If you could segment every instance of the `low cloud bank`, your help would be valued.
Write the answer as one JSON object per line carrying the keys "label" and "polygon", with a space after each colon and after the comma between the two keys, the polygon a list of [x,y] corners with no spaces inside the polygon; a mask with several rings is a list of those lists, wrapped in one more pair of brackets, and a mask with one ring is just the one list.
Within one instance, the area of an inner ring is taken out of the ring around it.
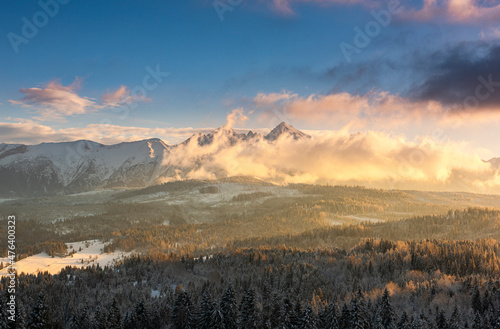
{"label": "low cloud bank", "polygon": [[308,183],[362,185],[384,188],[469,191],[485,193],[500,193],[500,174],[490,163],[484,162],[479,156],[467,154],[462,145],[454,143],[439,144],[427,138],[414,143],[401,137],[396,137],[377,132],[351,134],[347,132],[334,132],[309,139],[297,140],[283,136],[275,142],[269,142],[262,138],[243,140],[234,144],[232,131],[226,128],[215,133],[212,144],[200,146],[196,137],[172,149],[164,164],[172,168],[175,173],[167,180],[182,179],[212,179],[231,176],[250,176],[279,184],[296,183]]}

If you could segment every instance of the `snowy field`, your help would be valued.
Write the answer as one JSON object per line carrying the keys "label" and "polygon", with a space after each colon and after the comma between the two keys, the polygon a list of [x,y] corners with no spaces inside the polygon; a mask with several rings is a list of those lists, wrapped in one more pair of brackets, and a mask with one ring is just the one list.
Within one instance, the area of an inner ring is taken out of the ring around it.
{"label": "snowy field", "polygon": [[[99,264],[102,267],[109,265],[113,265],[115,261],[120,260],[130,255],[131,253],[125,253],[117,251],[113,253],[103,253],[104,243],[97,240],[91,240],[78,242],[68,243],[68,252],[75,250],[75,254],[61,258],[57,256],[53,258],[44,252],[21,260],[16,263],[18,273],[25,273],[34,274],[47,271],[51,274],[58,274],[65,266],[80,267],[85,267]],[[0,276],[5,276],[7,273],[7,268],[0,270]],[[0,259],[5,265],[9,261],[5,258]]]}

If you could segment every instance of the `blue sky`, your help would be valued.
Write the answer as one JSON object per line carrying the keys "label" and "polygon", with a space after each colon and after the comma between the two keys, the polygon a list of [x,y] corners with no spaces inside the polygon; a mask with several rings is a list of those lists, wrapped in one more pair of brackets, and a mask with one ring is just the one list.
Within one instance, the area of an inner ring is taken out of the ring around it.
{"label": "blue sky", "polygon": [[[302,130],[324,130],[381,131],[411,139],[434,135],[439,130],[444,141],[464,142],[481,156],[500,155],[499,138],[500,86],[481,90],[490,95],[464,108],[464,100],[475,93],[479,75],[494,82],[500,81],[499,30],[500,6],[493,1],[447,0],[434,4],[415,1],[396,3],[398,9],[387,24],[377,23],[372,13],[389,12],[390,1],[347,0],[189,1],[83,0],[6,1],[0,16],[0,104],[0,142],[32,143],[86,138],[108,143],[138,138],[159,137],[170,143],[179,142],[196,131],[226,124],[226,116],[236,109],[240,109],[236,127],[268,129],[281,118]],[[375,25],[369,44],[345,58],[341,45],[355,46],[356,28],[367,33],[366,27]],[[26,21],[39,24],[37,35],[27,37],[23,30]],[[139,94],[145,80],[149,85],[146,95]],[[149,76],[151,70],[161,72],[158,80]],[[218,13],[217,6],[231,10]],[[57,13],[51,17],[50,11],[57,7]]]}

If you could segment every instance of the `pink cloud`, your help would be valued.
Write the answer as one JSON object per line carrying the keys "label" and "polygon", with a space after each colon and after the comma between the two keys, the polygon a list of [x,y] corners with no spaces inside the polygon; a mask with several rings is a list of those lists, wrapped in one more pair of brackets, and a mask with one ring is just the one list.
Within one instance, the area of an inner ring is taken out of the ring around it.
{"label": "pink cloud", "polygon": [[475,122],[489,122],[500,119],[500,113],[498,109],[484,108],[467,111],[454,107],[448,107],[436,101],[415,101],[396,95],[381,91],[372,91],[364,95],[353,95],[345,92],[326,95],[310,95],[305,97],[285,91],[284,92],[267,94],[259,93],[254,99],[254,107],[261,112],[260,117],[261,121],[267,120],[277,113],[286,119],[303,121],[313,124],[330,123],[338,128],[347,125],[353,125],[359,128],[368,126],[375,127],[397,127],[403,125],[412,125],[425,123],[430,121],[447,126]]}
{"label": "pink cloud", "polygon": [[88,97],[80,96],[77,92],[81,83],[80,79],[76,78],[74,82],[68,86],[64,86],[57,80],[51,81],[42,87],[26,88],[19,89],[25,96],[19,100],[9,100],[10,104],[21,106],[39,115],[33,118],[42,121],[64,121],[65,117],[85,114],[108,108],[121,107],[136,102],[147,102],[152,100],[141,95],[134,97],[126,86],[121,86],[117,90],[107,92],[101,96],[101,104]]}
{"label": "pink cloud", "polygon": [[94,111],[99,107],[97,103],[89,98],[80,96],[76,93],[81,81],[77,78],[71,85],[64,86],[58,81],[52,81],[42,88],[24,88],[19,90],[25,95],[21,100],[9,100],[10,104],[18,105],[30,109],[38,114],[37,120],[51,120],[60,121],[66,116],[70,116],[78,114],[82,114]]}
{"label": "pink cloud", "polygon": [[152,100],[143,96],[138,96],[132,97],[130,90],[126,86],[122,85],[117,90],[108,92],[101,96],[102,103],[106,106],[113,107],[117,107],[121,106],[135,102],[148,102]]}

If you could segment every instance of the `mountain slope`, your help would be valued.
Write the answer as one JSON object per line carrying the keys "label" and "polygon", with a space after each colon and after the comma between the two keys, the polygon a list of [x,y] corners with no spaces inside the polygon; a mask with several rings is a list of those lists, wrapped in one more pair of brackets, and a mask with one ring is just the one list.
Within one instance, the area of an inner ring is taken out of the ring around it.
{"label": "mountain slope", "polygon": [[162,162],[169,152],[169,146],[158,139],[140,141],[107,146],[90,141],[82,141],[58,143],[44,143],[32,146],[21,145],[13,146],[0,146],[0,195],[28,195],[79,192],[98,188],[119,187],[143,187],[149,184],[165,170],[162,166]]}

